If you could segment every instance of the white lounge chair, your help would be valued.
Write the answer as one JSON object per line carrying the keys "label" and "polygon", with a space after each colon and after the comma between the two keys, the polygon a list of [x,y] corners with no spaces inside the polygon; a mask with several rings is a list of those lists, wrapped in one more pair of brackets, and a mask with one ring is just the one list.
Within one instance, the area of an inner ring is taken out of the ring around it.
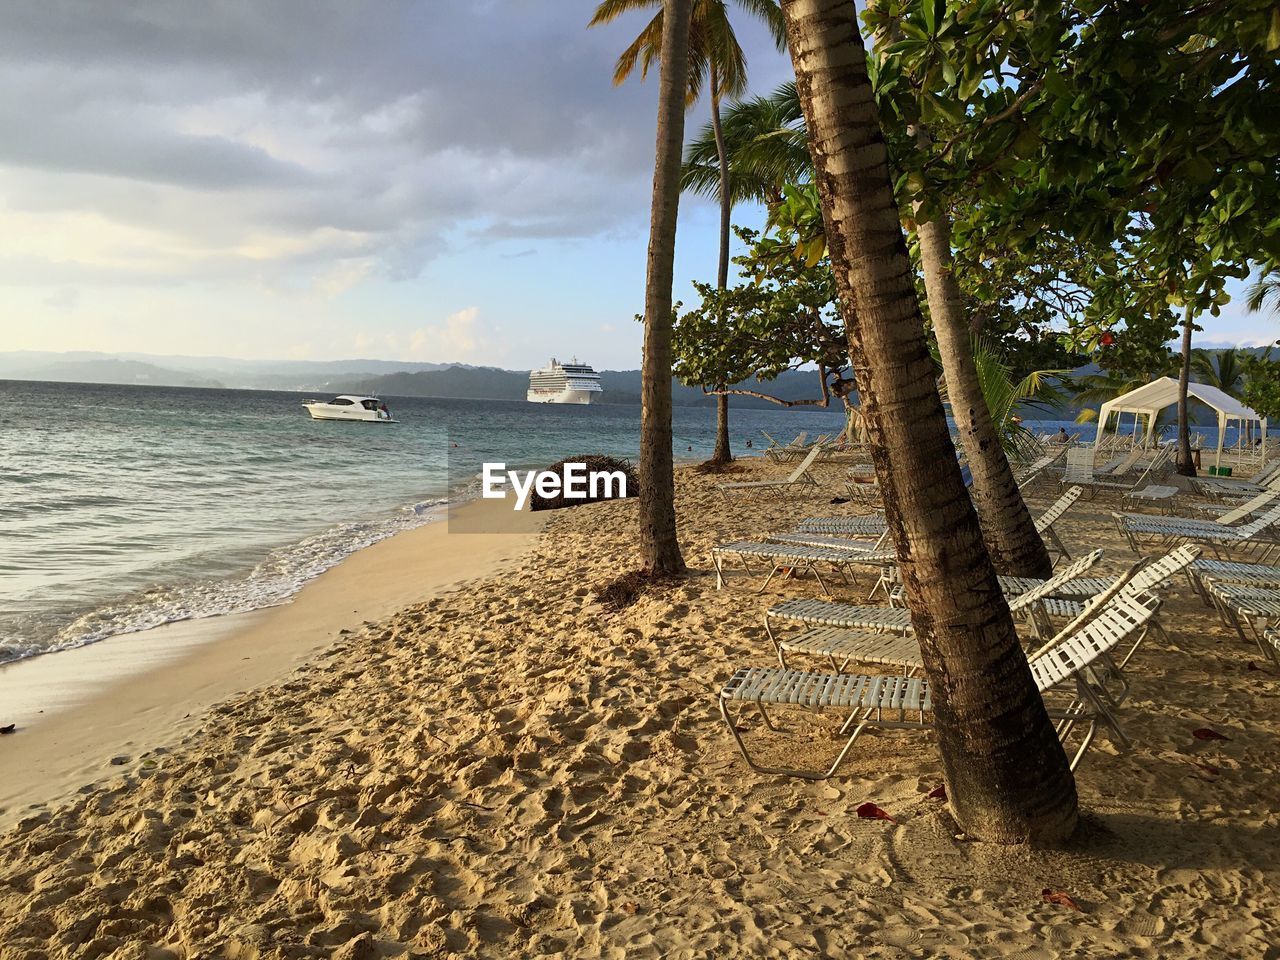
{"label": "white lounge chair", "polygon": [[[1040,603],[1056,595],[1082,576],[1102,558],[1103,550],[1097,549],[1067,566],[1052,577],[1044,580],[1031,581],[1026,578],[997,577],[1009,603],[1010,611],[1015,617],[1026,615],[1039,637],[1041,630],[1036,614]],[[844,669],[837,662],[836,657],[844,656],[847,665],[850,650],[857,649],[862,637],[867,636],[866,630],[841,629],[831,625],[779,638],[768,630],[781,666],[786,667],[786,653],[799,653],[827,658],[838,673]],[[902,587],[899,580],[897,585],[886,591],[890,599],[890,609],[896,609],[900,604]],[[872,618],[864,613],[860,618],[864,622]],[[892,618],[885,617],[885,623],[893,623]]]}
{"label": "white lounge chair", "polygon": [[1259,562],[1264,561],[1280,546],[1272,535],[1272,528],[1280,519],[1280,506],[1275,506],[1246,524],[1230,526],[1218,521],[1178,517],[1112,513],[1117,527],[1135,553],[1142,553],[1142,546],[1149,544],[1167,546],[1186,542],[1201,543],[1220,557],[1223,552],[1252,552]]}
{"label": "white lounge chair", "polygon": [[1068,489],[1035,520],[1036,531],[1046,541],[1045,547],[1056,553],[1052,558],[1055,563],[1060,559],[1070,559],[1070,554],[1054,528],[1057,522],[1080,497],[1083,491],[1081,487],[1075,486]]}
{"label": "white lounge chair", "polygon": [[873,467],[867,465],[851,468],[845,485],[852,499],[859,504],[870,506],[878,504],[881,499],[877,475]]}
{"label": "white lounge chair", "polygon": [[[792,462],[814,449],[823,448],[830,435],[822,434],[811,443],[805,443],[803,439],[786,447],[767,450],[766,455],[771,459],[778,463]],[[805,437],[805,434],[801,434],[801,438]]]}
{"label": "white lounge chair", "polygon": [[1261,587],[1212,580],[1206,584],[1206,591],[1213,605],[1227,624],[1234,627],[1244,641],[1253,640],[1264,657],[1280,663],[1274,643],[1267,636],[1273,628],[1273,622],[1280,618],[1280,589]]}
{"label": "white lounge chair", "polygon": [[[797,526],[795,533],[819,533],[855,536],[880,535],[888,529],[882,512],[866,516],[840,517],[812,517],[802,520]],[[1070,559],[1070,555],[1053,527],[1080,497],[1083,491],[1078,486],[1067,490],[1035,519],[1036,531],[1051,542],[1045,544],[1061,558]]]}
{"label": "white lounge chair", "polygon": [[813,517],[802,520],[796,527],[796,533],[817,533],[840,534],[854,536],[880,535],[887,531],[887,526],[883,513],[878,513],[866,516],[838,517]]}
{"label": "white lounge chair", "polygon": [[770,449],[779,449],[789,447],[802,447],[807,436],[807,432],[801,432],[789,443],[783,444],[766,431],[761,430],[762,435],[769,441],[769,446],[765,449],[766,454]]}
{"label": "white lounge chair", "polygon": [[[745,761],[756,772],[822,780],[834,775],[863,731],[869,727],[897,729],[925,729],[931,724],[932,703],[928,681],[923,677],[822,674],[783,669],[754,667],[738,669],[719,693],[719,708]],[[1065,688],[1066,704],[1047,707],[1064,743],[1079,726],[1084,732],[1069,765],[1075,770],[1102,725],[1109,728],[1115,740],[1125,748],[1130,743],[1111,710],[1122,698],[1106,690],[1101,676],[1090,668],[1147,622],[1145,609],[1133,596],[1112,596],[1090,621],[1063,632],[1029,658],[1033,679],[1042,695]],[[763,766],[752,758],[743,739],[740,718],[732,709],[747,704],[756,706],[768,730],[777,731],[768,709],[786,706],[816,713],[833,709],[848,715],[839,732],[849,736],[826,772]],[[915,654],[893,665],[907,669],[919,665],[918,647]]]}
{"label": "white lounge chair", "polygon": [[717,489],[727,500],[730,492],[753,490],[772,491],[777,492],[805,484],[817,486],[817,482],[808,472],[820,454],[821,447],[813,447],[805,458],[785,480],[743,481],[717,484]]}
{"label": "white lounge chair", "polygon": [[1280,566],[1204,558],[1199,558],[1191,564],[1187,571],[1193,587],[1207,605],[1212,602],[1207,592],[1207,587],[1210,582],[1219,581],[1247,586],[1280,589]]}
{"label": "white lounge chair", "polygon": [[896,554],[892,548],[887,549],[867,543],[859,544],[853,541],[847,541],[839,547],[775,542],[739,541],[712,548],[711,559],[717,575],[717,590],[724,587],[724,561],[731,556],[737,558],[750,574],[754,573],[749,563],[753,559],[766,560],[770,565],[769,575],[757,591],[762,592],[777,574],[785,570],[812,572],[824,593],[831,594],[819,571],[822,566],[837,572],[845,582],[849,582],[848,573],[856,566],[868,566],[879,567],[896,561]]}
{"label": "white lounge chair", "polygon": [[[1184,544],[1169,553],[1146,564],[1134,572],[1124,589],[1130,594],[1143,593],[1156,597],[1156,606],[1152,609],[1151,627],[1167,639],[1167,634],[1159,618],[1160,593],[1176,575],[1189,569],[1201,552],[1200,546]],[[1035,622],[1039,630],[1047,631],[1053,619],[1069,620],[1085,613],[1090,602],[1089,597],[1104,593],[1115,586],[1117,578],[1093,578],[1079,577],[1063,588],[1053,590],[1039,600],[1034,609]],[[1121,668],[1131,659],[1146,634],[1145,630],[1120,661]]]}
{"label": "white lounge chair", "polygon": [[1280,459],[1264,465],[1262,469],[1246,480],[1214,476],[1200,476],[1194,479],[1194,485],[1206,495],[1218,499],[1226,497],[1247,496],[1267,490],[1280,480]]}

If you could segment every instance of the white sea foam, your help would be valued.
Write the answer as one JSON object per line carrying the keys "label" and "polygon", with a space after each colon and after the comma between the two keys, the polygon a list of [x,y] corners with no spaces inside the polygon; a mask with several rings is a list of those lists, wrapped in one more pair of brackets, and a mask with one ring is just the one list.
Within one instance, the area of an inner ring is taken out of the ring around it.
{"label": "white sea foam", "polygon": [[87,645],[110,637],[147,630],[170,623],[262,609],[286,603],[301,587],[355,552],[394,535],[441,519],[447,499],[418,502],[402,509],[392,516],[375,520],[341,523],[300,541],[275,549],[246,575],[223,579],[210,579],[158,587],[114,601],[82,615],[61,628],[46,644],[0,647],[0,663]]}

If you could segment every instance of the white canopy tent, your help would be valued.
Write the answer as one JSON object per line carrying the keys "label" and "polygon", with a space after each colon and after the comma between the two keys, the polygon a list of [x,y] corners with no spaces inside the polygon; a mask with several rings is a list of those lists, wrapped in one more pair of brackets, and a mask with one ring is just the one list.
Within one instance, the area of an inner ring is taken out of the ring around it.
{"label": "white canopy tent", "polygon": [[[1129,413],[1134,416],[1133,434],[1135,442],[1139,442],[1138,433],[1139,418],[1145,419],[1145,435],[1140,441],[1144,446],[1152,443],[1156,419],[1160,411],[1178,403],[1178,380],[1165,376],[1104,403],[1099,410],[1095,447],[1102,441],[1109,418],[1116,414],[1116,433],[1120,433],[1122,416]],[[1243,437],[1246,424],[1256,422],[1260,425],[1259,436],[1262,442],[1260,453],[1265,460],[1267,421],[1246,405],[1217,388],[1206,384],[1191,382],[1188,386],[1188,399],[1194,398],[1215,411],[1217,415],[1218,435],[1215,465],[1220,465],[1227,427],[1234,422]]]}

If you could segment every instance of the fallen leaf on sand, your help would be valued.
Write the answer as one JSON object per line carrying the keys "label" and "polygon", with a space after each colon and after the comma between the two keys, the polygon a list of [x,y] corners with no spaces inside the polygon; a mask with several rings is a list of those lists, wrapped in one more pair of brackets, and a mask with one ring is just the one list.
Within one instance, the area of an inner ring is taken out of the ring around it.
{"label": "fallen leaf on sand", "polygon": [[1200,728],[1192,731],[1192,736],[1199,740],[1205,741],[1224,740],[1230,740],[1230,738],[1210,728]]}
{"label": "fallen leaf on sand", "polygon": [[0,735],[6,735],[14,733],[16,729],[16,723],[12,724],[9,724],[0,728]]}
{"label": "fallen leaf on sand", "polygon": [[1250,671],[1254,671],[1268,673],[1271,671],[1264,670],[1260,667],[1254,662],[1250,660],[1247,663],[1247,669]]}
{"label": "fallen leaf on sand", "polygon": [[947,798],[945,784],[940,784],[926,794],[926,799],[946,800]]}
{"label": "fallen leaf on sand", "polygon": [[1191,761],[1199,768],[1211,776],[1217,776],[1221,773],[1221,769],[1216,766],[1196,761]]}
{"label": "fallen leaf on sand", "polygon": [[628,901],[621,904],[620,907],[621,911],[629,915],[634,915],[638,912],[639,908],[637,904],[633,902]]}
{"label": "fallen leaf on sand", "polygon": [[897,821],[885,811],[874,803],[866,802],[857,807],[856,811],[857,817],[865,819],[876,819],[896,823]]}
{"label": "fallen leaf on sand", "polygon": [[1045,887],[1042,891],[1042,901],[1046,903],[1066,906],[1077,911],[1081,911],[1081,908],[1070,895],[1063,891],[1056,891]]}

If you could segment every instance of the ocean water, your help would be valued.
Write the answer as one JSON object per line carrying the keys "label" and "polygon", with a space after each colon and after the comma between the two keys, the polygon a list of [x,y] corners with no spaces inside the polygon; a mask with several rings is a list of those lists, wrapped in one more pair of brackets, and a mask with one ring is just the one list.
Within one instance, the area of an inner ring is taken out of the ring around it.
{"label": "ocean water", "polygon": [[[399,423],[391,425],[311,421],[299,403],[309,395],[295,393],[0,381],[0,617],[0,663],[177,621],[256,609],[285,602],[305,583],[355,550],[406,529],[437,520],[448,500],[474,495],[482,462],[503,460],[510,467],[538,467],[577,453],[637,456],[640,408],[629,405],[559,406],[506,401],[386,398]],[[844,416],[834,409],[731,410],[732,440],[740,450],[763,429],[788,440],[803,429],[813,435],[841,430]],[[678,459],[704,459],[713,448],[713,408],[675,408],[673,445]]]}

